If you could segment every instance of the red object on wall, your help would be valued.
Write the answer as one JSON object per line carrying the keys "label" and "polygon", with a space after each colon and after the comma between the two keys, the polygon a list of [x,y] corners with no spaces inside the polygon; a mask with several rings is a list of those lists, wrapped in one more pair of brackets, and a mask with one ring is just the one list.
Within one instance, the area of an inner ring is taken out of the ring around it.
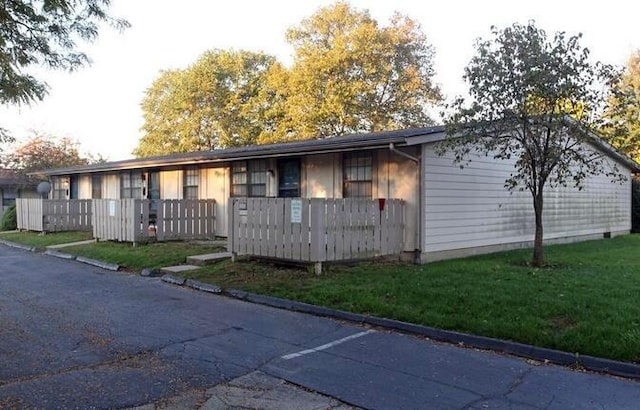
{"label": "red object on wall", "polygon": [[382,211],[384,210],[385,206],[386,199],[384,198],[380,198],[378,199],[379,203],[379,210]]}

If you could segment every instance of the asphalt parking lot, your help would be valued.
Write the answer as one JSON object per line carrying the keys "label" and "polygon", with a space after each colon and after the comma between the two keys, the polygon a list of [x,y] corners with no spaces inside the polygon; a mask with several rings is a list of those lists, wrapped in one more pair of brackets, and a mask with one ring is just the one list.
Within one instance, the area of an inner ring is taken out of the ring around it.
{"label": "asphalt parking lot", "polygon": [[[124,408],[142,406],[148,408],[189,407],[222,408],[226,407],[275,408],[293,398],[292,408],[335,408],[353,406],[365,408],[558,408],[636,408],[640,400],[640,383],[609,376],[575,371],[496,354],[437,343],[408,335],[259,305],[162,283],[158,278],[146,278],[0,246],[0,408]],[[180,403],[179,397],[193,398]]]}

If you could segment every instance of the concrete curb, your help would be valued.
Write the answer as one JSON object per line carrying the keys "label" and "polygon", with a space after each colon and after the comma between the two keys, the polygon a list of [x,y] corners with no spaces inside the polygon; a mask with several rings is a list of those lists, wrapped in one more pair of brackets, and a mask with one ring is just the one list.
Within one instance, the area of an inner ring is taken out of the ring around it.
{"label": "concrete curb", "polygon": [[205,283],[190,279],[187,279],[184,285],[191,288],[202,291],[210,293],[214,293],[218,294],[222,292],[221,288],[213,284]]}
{"label": "concrete curb", "polygon": [[68,260],[72,260],[76,259],[76,256],[71,254],[61,252],[54,250],[48,249],[43,253],[46,255]]}
{"label": "concrete curb", "polygon": [[28,251],[32,252],[36,252],[38,248],[30,246],[17,243],[4,240],[0,239],[0,243],[5,245],[11,247]]}
{"label": "concrete curb", "polygon": [[147,277],[159,277],[164,275],[159,269],[151,268],[145,268],[140,272],[140,276]]}
{"label": "concrete curb", "polygon": [[545,348],[514,342],[469,334],[460,332],[444,330],[426,326],[327,308],[290,300],[267,296],[236,290],[224,290],[223,294],[238,299],[246,301],[294,311],[383,327],[407,333],[424,336],[434,340],[471,347],[501,352],[534,360],[572,367],[579,367],[587,370],[606,373],[629,378],[640,379],[640,365],[636,364]]}
{"label": "concrete curb", "polygon": [[72,260],[113,271],[118,271],[120,267],[116,264],[108,263],[80,256],[77,256],[61,252],[51,249],[44,249],[21,244],[0,239],[0,244],[3,244],[7,246],[32,252],[41,252],[46,255],[68,260]]}
{"label": "concrete curb", "polygon": [[186,280],[186,279],[181,277],[175,276],[168,274],[166,274],[160,279],[164,282],[172,284],[181,286],[185,284]]}
{"label": "concrete curb", "polygon": [[75,260],[79,262],[80,262],[98,267],[108,270],[114,271],[118,271],[120,267],[116,264],[103,262],[98,260],[88,258],[81,256],[77,256]]}

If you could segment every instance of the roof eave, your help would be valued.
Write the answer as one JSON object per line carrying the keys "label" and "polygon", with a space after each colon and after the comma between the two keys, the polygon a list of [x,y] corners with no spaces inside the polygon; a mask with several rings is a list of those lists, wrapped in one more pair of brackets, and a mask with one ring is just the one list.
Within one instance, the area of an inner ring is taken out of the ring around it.
{"label": "roof eave", "polygon": [[394,135],[385,138],[367,139],[351,139],[347,137],[338,137],[327,140],[323,143],[316,140],[308,144],[298,144],[284,145],[278,144],[274,147],[269,145],[259,146],[254,146],[244,150],[216,150],[203,152],[195,154],[179,154],[175,156],[168,156],[140,159],[127,160],[93,165],[41,171],[39,175],[54,176],[97,172],[108,172],[132,169],[159,168],[176,166],[210,164],[259,158],[269,158],[302,155],[308,155],[337,152],[343,152],[358,149],[373,149],[386,148],[391,143],[401,145],[412,145],[406,142],[414,136]]}

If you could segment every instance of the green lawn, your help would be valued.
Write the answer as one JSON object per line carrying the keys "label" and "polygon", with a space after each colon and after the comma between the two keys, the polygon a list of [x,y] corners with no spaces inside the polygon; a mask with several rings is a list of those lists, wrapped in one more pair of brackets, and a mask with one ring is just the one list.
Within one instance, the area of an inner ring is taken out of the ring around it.
{"label": "green lawn", "polygon": [[165,242],[145,244],[140,244],[134,247],[131,243],[105,242],[95,243],[64,248],[64,252],[117,264],[128,270],[139,271],[145,268],[157,268],[171,266],[185,263],[187,256],[223,251],[220,247],[183,242]]}
{"label": "green lawn", "polygon": [[41,248],[48,246],[74,242],[92,239],[92,232],[62,232],[42,234],[36,232],[24,231],[22,232],[15,232],[1,233],[0,238],[8,241]]}
{"label": "green lawn", "polygon": [[[212,246],[187,242],[168,242],[144,244],[140,244],[134,247],[131,243],[104,242],[88,244],[62,248],[62,252],[118,264],[125,269],[138,272],[145,268],[156,268],[184,264],[187,256],[225,251],[221,248]],[[0,234],[0,239],[41,248],[51,245],[60,244],[92,239],[92,232],[71,232],[49,233],[44,235],[34,232],[9,232]]]}
{"label": "green lawn", "polygon": [[236,288],[252,292],[298,300],[313,304],[492,337],[507,339],[562,350],[640,363],[640,234],[577,244],[550,246],[545,249],[549,268],[538,269],[527,266],[531,250],[521,250],[428,264],[420,266],[394,263],[365,263],[352,267],[331,266],[319,277],[300,269],[286,268],[252,262],[223,262],[189,274],[191,278],[214,283],[225,288]]}

